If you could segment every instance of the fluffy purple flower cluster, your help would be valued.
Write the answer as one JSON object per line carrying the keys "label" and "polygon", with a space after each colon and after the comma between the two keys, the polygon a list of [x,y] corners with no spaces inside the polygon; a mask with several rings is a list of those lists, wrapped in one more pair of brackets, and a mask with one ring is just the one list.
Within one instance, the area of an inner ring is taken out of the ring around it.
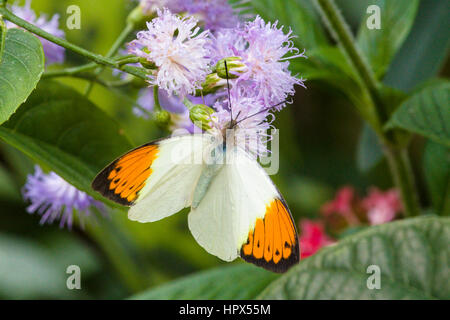
{"label": "fluffy purple flower cluster", "polygon": [[[147,25],[148,30],[139,32],[136,39],[128,45],[129,52],[147,60],[152,73],[148,81],[151,86],[159,85],[162,108],[183,116],[186,121],[189,113],[183,110],[182,100],[187,98],[195,104],[193,96],[202,96],[204,103],[216,110],[211,119],[211,127],[220,130],[228,125],[232,115],[237,116],[238,128],[266,131],[271,127],[272,112],[281,110],[286,104],[287,98],[295,93],[295,85],[304,86],[303,79],[291,74],[288,68],[290,60],[296,58],[306,58],[306,56],[294,46],[292,30],[285,31],[276,23],[265,22],[259,15],[251,21],[242,22],[227,1],[218,0],[214,1],[141,0],[141,8],[157,14]],[[144,92],[139,100],[140,105],[151,111],[153,100]],[[226,81],[227,76],[231,87],[231,101],[228,100]],[[223,71],[224,60],[228,62],[227,67],[228,77]],[[252,148],[257,155],[266,148]],[[266,141],[259,139],[257,145],[263,145]],[[208,91],[211,86],[216,89]]]}
{"label": "fluffy purple flower cluster", "polygon": [[[140,5],[144,13],[149,16],[151,15],[159,9],[164,8],[168,8],[173,13],[186,13],[194,16],[198,18],[201,24],[205,29],[214,31],[221,28],[232,27],[239,21],[235,13],[243,9],[235,9],[229,4],[227,0],[212,0],[207,1],[203,0],[141,0]],[[241,5],[244,0],[234,5]]]}
{"label": "fluffy purple flower cluster", "polygon": [[[65,35],[64,31],[59,28],[59,15],[55,14],[49,21],[45,13],[37,17],[35,12],[31,8],[31,0],[27,0],[24,6],[20,6],[15,4],[11,6],[10,10],[16,15],[26,21],[57,37],[64,37]],[[44,53],[46,58],[46,64],[59,63],[64,62],[65,56],[65,49],[62,47],[54,43],[42,38],[39,38],[42,44]],[[6,23],[7,28],[13,28],[18,26],[8,21]]]}
{"label": "fluffy purple flower cluster", "polygon": [[81,227],[84,223],[84,219],[92,215],[92,208],[96,208],[100,213],[105,214],[105,206],[100,202],[95,200],[84,192],[80,191],[53,172],[45,174],[39,166],[35,166],[35,173],[27,176],[27,181],[22,191],[24,199],[31,203],[27,208],[28,213],[37,213],[42,216],[40,224],[51,223],[59,219],[61,228],[67,225],[70,230],[72,226],[74,214],[78,214]]}

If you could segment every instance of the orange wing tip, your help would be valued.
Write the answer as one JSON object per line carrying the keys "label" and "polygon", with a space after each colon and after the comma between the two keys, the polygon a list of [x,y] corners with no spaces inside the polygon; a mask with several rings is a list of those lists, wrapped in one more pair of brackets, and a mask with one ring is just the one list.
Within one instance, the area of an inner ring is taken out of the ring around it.
{"label": "orange wing tip", "polygon": [[284,273],[291,267],[299,262],[300,258],[300,251],[297,233],[289,210],[283,199],[274,199],[266,208],[266,212],[263,219],[260,218],[256,220],[254,228],[249,232],[247,242],[241,247],[240,254],[241,258],[246,261],[274,272],[280,273]]}
{"label": "orange wing tip", "polygon": [[152,163],[157,157],[159,152],[158,145],[154,142],[139,147],[118,158],[101,171],[92,182],[92,188],[100,193],[107,198],[122,205],[130,206],[138,199],[140,190],[141,191],[152,172],[151,167]]}

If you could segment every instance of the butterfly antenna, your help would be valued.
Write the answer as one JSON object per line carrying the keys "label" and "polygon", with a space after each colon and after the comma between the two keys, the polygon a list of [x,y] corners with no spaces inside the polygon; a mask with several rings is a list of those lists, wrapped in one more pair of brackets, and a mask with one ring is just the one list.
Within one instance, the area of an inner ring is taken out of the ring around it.
{"label": "butterfly antenna", "polygon": [[228,71],[227,62],[225,59],[224,62],[226,75],[227,87],[228,98],[230,111],[231,122],[230,123],[233,121],[232,107],[231,104],[231,96],[230,91],[229,78]]}
{"label": "butterfly antenna", "polygon": [[244,118],[236,122],[236,124],[237,124],[252,117],[267,111],[269,111],[274,108],[285,103],[292,103],[292,99],[291,101],[287,100],[285,100],[281,102],[271,106],[267,108],[265,108],[259,111]]}

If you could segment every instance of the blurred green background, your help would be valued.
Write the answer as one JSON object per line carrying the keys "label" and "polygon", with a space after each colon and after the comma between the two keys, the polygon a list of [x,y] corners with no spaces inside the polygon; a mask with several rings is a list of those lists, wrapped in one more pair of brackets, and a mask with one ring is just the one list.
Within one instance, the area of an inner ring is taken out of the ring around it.
{"label": "blurred green background", "polygon": [[[112,212],[110,220],[98,219],[92,222],[87,231],[76,228],[70,232],[55,225],[39,225],[40,216],[27,214],[20,192],[28,174],[33,172],[33,163],[27,157],[0,141],[0,298],[97,298],[101,299],[124,298],[149,287],[155,286],[191,273],[225,263],[205,251],[197,244],[187,228],[187,216],[185,211],[155,223],[141,224],[129,221],[123,212]],[[372,185],[385,189],[392,186],[386,163],[382,162],[368,172],[361,172],[357,163],[358,149],[363,123],[345,96],[321,81],[306,81],[307,89],[298,88],[293,104],[278,113],[274,125],[280,129],[280,171],[272,178],[288,202],[296,222],[302,217],[318,217],[320,205],[334,197],[335,190],[343,185],[353,185],[362,194]],[[447,54],[449,32],[444,1],[429,0],[421,2],[412,30],[396,56],[384,80],[387,85],[406,91],[434,76],[448,77],[450,65]],[[60,23],[64,28],[68,40],[92,51],[105,54],[125,25],[126,16],[136,3],[128,0],[93,1],[89,0],[32,0],[32,7],[37,13],[60,14]],[[109,90],[96,84],[90,96],[94,103],[120,122],[131,141],[136,146],[168,134],[149,121],[135,116],[132,112],[138,90]],[[341,0],[337,2],[355,34],[370,1]],[[424,185],[424,175],[419,165],[423,139],[415,137],[412,143],[411,152],[423,206],[427,206],[430,200]],[[69,290],[65,287],[66,267],[72,263],[81,267],[83,290]],[[81,30],[69,30],[65,27],[66,9],[71,3],[81,7]],[[270,10],[260,10],[266,1],[253,0],[252,13],[260,13],[264,18],[272,20],[279,19],[282,24],[290,25],[287,15],[272,16]],[[79,56],[66,50],[66,66],[73,66],[87,62]],[[87,81],[70,78],[57,79],[83,92]],[[301,42],[305,35],[294,29]],[[143,281],[136,281],[137,273],[141,274]]]}

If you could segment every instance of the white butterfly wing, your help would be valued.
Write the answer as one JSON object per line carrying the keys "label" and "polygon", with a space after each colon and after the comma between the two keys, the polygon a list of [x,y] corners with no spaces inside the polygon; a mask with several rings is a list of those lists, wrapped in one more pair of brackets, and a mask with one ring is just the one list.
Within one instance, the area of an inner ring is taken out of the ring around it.
{"label": "white butterfly wing", "polygon": [[122,204],[131,206],[127,216],[132,220],[143,222],[149,222],[156,221],[173,214],[186,207],[190,206],[194,189],[203,167],[202,159],[203,151],[210,142],[210,137],[206,135],[182,135],[156,141],[134,149],[116,160],[107,167],[97,176],[92,185],[94,189],[111,199]]}
{"label": "white butterfly wing", "polygon": [[214,178],[205,195],[197,208],[192,209],[188,217],[189,227],[194,237],[203,248],[210,253],[226,261],[230,261],[240,256],[245,260],[276,272],[284,272],[291,266],[299,261],[299,251],[297,233],[289,209],[278,191],[266,173],[256,161],[239,148],[234,148],[227,153],[227,162]]}

